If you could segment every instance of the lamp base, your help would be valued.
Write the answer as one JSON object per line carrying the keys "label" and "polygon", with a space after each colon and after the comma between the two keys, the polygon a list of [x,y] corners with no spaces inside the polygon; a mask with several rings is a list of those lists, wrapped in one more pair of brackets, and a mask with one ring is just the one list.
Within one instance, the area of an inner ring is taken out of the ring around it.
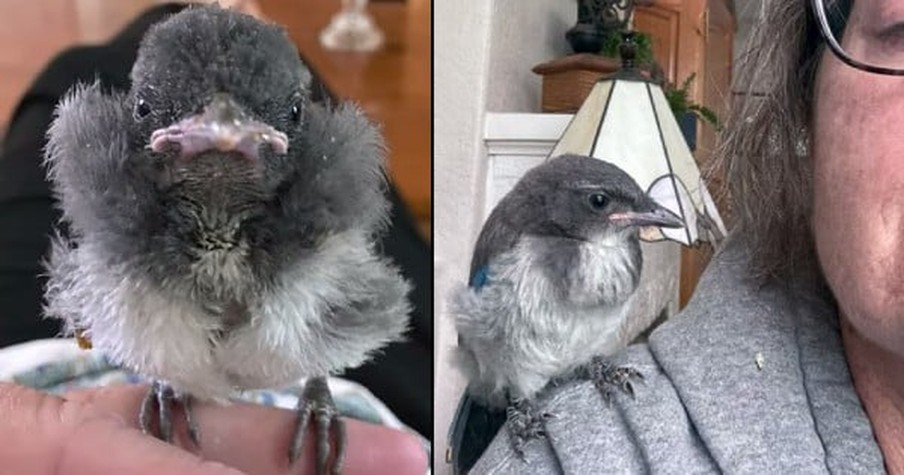
{"label": "lamp base", "polygon": [[542,93],[541,108],[542,112],[559,113],[573,113],[577,111],[589,94],[595,83],[604,77],[614,73],[620,69],[620,64],[617,59],[604,57],[596,54],[582,53],[565,56],[536,66],[531,70],[542,77]]}

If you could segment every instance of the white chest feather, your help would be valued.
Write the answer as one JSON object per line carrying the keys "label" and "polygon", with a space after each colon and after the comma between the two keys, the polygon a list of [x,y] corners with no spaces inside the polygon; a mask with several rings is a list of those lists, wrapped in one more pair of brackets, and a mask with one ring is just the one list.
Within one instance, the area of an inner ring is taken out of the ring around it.
{"label": "white chest feather", "polygon": [[631,249],[618,242],[618,236],[607,236],[594,241],[586,242],[579,247],[579,264],[570,275],[570,300],[578,305],[592,306],[594,302],[607,302],[611,305],[623,302],[635,291],[637,283],[637,277],[633,268],[636,264],[632,262]]}
{"label": "white chest feather", "polygon": [[[465,290],[467,298],[459,298],[457,324],[471,356],[469,379],[492,398],[506,389],[522,397],[530,397],[555,377],[562,375],[587,362],[595,356],[612,354],[623,344],[627,310],[637,283],[631,272],[630,250],[605,241],[586,243],[581,246],[579,265],[560,276],[553,276],[541,267],[530,246],[538,244],[525,240],[513,251],[499,258],[493,269],[493,283],[477,292]],[[566,297],[562,299],[562,279],[570,280]]]}
{"label": "white chest feather", "polygon": [[[390,275],[386,264],[371,254],[369,243],[361,236],[348,234],[330,237],[319,250],[289,267],[277,280],[276,284],[247,297],[248,320],[221,339],[216,338],[226,323],[212,315],[197,301],[162,290],[126,266],[107,267],[100,258],[101,250],[86,244],[73,251],[56,250],[50,278],[54,286],[48,308],[48,314],[68,320],[70,328],[84,329],[95,347],[116,362],[144,375],[165,381],[200,398],[226,399],[233,390],[282,386],[303,377],[324,375],[364,362],[374,349],[395,338],[403,331],[407,320],[406,283],[386,290],[394,292],[385,309],[387,321],[378,329],[370,328],[373,322],[343,319],[335,310],[352,305],[351,299],[371,291],[367,286],[379,276]],[[198,262],[197,272],[212,272],[218,268],[223,275],[210,276],[238,282],[250,275],[230,257],[210,255],[216,262]]]}
{"label": "white chest feather", "polygon": [[[511,269],[513,280],[516,284],[518,299],[515,306],[518,310],[514,315],[519,321],[518,325],[537,335],[551,353],[559,354],[549,359],[559,359],[562,364],[573,365],[569,361],[612,351],[612,345],[622,324],[624,300],[634,291],[634,285],[630,275],[627,252],[603,243],[588,243],[581,245],[579,264],[564,276],[552,276],[540,268],[533,258],[535,254],[520,247],[515,251],[517,264]],[[556,290],[562,284],[552,279],[568,279],[567,296],[563,299]]]}

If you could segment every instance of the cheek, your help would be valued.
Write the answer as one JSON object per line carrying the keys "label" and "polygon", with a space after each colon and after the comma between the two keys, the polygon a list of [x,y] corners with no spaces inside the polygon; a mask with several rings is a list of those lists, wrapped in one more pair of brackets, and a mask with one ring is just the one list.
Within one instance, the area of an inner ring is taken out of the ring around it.
{"label": "cheek", "polygon": [[899,78],[890,78],[862,73],[828,60],[818,82],[813,139],[814,183],[814,207],[813,226],[820,263],[843,312],[862,333],[898,346],[904,341],[904,134],[900,125],[904,119],[904,82]]}

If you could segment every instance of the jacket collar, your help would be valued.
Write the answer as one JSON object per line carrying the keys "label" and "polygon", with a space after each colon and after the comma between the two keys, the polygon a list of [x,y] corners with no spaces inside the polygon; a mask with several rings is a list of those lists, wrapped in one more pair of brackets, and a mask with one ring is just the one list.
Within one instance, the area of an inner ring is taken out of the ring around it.
{"label": "jacket collar", "polygon": [[718,465],[728,472],[751,472],[774,466],[787,473],[819,471],[865,473],[884,472],[883,458],[873,435],[871,426],[854,389],[841,342],[836,310],[829,297],[815,285],[791,287],[759,286],[744,279],[747,270],[745,246],[735,238],[715,257],[699,283],[697,292],[683,312],[656,330],[650,337],[650,351],[673,383],[692,423]]}

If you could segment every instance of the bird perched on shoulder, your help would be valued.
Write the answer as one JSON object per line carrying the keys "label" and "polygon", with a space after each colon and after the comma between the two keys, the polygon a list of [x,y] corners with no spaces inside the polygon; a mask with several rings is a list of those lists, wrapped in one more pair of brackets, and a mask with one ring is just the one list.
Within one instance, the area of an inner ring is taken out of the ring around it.
{"label": "bird perched on shoulder", "polygon": [[550,415],[538,413],[530,402],[553,380],[571,377],[591,378],[607,400],[615,387],[632,392],[631,379],[641,375],[631,368],[622,368],[607,364],[605,358],[615,352],[628,317],[626,304],[638,285],[642,268],[639,232],[647,227],[682,227],[684,221],[649,198],[629,175],[610,163],[588,157],[565,155],[551,160],[527,172],[494,209],[480,232],[471,263],[469,285],[453,295],[452,308],[459,337],[455,360],[469,382],[453,423],[451,436],[453,461],[459,471],[468,471],[507,419],[510,440],[519,454],[527,441],[543,436],[543,420]]}
{"label": "bird perched on shoulder", "polygon": [[99,84],[78,86],[59,105],[49,133],[46,164],[69,234],[55,239],[49,259],[46,314],[64,320],[67,330],[84,335],[113,361],[155,381],[140,412],[141,427],[168,440],[172,438],[171,405],[184,403],[191,438],[199,439],[190,411],[192,399],[225,402],[235,390],[280,387],[308,378],[298,409],[298,428],[288,450],[291,462],[299,455],[309,418],[315,418],[318,474],[327,471],[330,430],[336,438],[334,473],[341,469],[345,435],[324,377],[360,364],[386,343],[400,339],[408,324],[408,285],[397,268],[374,250],[374,238],[387,224],[388,204],[384,168],[384,149],[379,132],[354,105],[324,106],[310,102],[311,75],[282,28],[236,12],[213,6],[191,7],[150,28],[140,46],[128,93],[104,91]]}

